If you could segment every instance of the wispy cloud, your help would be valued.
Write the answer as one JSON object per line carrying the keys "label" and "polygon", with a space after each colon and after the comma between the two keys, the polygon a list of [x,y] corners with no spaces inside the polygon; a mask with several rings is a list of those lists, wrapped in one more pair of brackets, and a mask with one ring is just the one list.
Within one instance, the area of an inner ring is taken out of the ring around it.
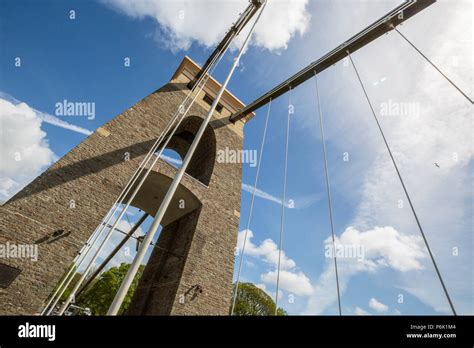
{"label": "wispy cloud", "polygon": [[92,131],[89,130],[84,128],[64,121],[55,116],[45,113],[39,111],[35,109],[33,109],[37,114],[40,119],[44,122],[58,127],[76,132],[81,134],[88,135],[92,134]]}
{"label": "wispy cloud", "polygon": [[[304,209],[309,207],[323,198],[325,194],[319,193],[314,194],[292,198],[288,199],[288,200],[285,204],[285,208]],[[255,191],[255,196],[262,199],[282,205],[282,199],[275,196],[260,189],[256,188]],[[252,194],[254,191],[254,187],[248,184],[242,183],[242,191]]]}
{"label": "wispy cloud", "polygon": [[[276,203],[280,205],[282,204],[282,200],[281,199],[270,194],[264,191],[257,188],[254,190],[254,187],[250,185],[243,183],[242,182],[242,187],[243,191],[253,194],[254,192],[255,191],[255,196],[263,199],[269,201]],[[285,204],[286,207],[288,207],[288,204]]]}

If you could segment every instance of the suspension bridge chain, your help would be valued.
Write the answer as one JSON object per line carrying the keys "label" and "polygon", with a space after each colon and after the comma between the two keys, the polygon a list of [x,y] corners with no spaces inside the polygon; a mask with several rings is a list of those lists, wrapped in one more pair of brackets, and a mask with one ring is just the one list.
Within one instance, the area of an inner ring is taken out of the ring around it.
{"label": "suspension bridge chain", "polygon": [[403,180],[400,172],[393,155],[378,118],[376,114],[361,78],[354,62],[349,51],[346,52],[350,60],[369,106],[376,122],[379,131],[382,137],[398,177],[408,201],[413,214],[417,224],[419,230],[421,234],[438,277],[441,284],[450,307],[453,315],[457,315],[453,304],[450,296],[444,282],[441,274],[436,263],[435,259],[430,247],[427,239],[424,232],[407,189]]}

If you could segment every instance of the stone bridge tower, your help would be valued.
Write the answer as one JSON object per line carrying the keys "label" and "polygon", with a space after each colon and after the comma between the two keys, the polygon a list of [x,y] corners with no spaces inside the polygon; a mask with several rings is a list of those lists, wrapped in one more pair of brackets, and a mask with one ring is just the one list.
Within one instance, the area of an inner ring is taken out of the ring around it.
{"label": "stone bridge tower", "polygon": [[[188,85],[201,68],[186,56],[168,83],[101,127],[12,198],[0,208],[0,245],[38,245],[38,260],[19,258],[0,258],[0,314],[34,314],[40,312],[48,296],[64,274],[83,244],[98,225],[154,142],[168,123],[189,90]],[[162,223],[163,228],[139,284],[127,314],[140,315],[157,314],[168,315],[226,315],[230,306],[235,248],[240,215],[241,165],[217,162],[218,150],[230,149],[241,150],[243,141],[243,121],[232,124],[227,120],[231,114],[244,106],[235,96],[226,91],[204,135]],[[212,77],[208,82],[168,146],[184,157],[220,86]],[[160,159],[132,204],[149,214],[154,215],[177,169]]]}

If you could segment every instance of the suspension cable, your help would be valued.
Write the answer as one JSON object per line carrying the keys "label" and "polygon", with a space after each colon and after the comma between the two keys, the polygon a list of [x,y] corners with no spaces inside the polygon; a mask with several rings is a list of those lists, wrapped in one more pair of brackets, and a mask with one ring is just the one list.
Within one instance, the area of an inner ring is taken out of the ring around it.
{"label": "suspension cable", "polygon": [[338,272],[336,252],[336,246],[334,226],[332,206],[332,197],[330,187],[329,173],[325,137],[323,122],[323,118],[321,106],[319,90],[318,85],[317,73],[315,71],[314,77],[318,106],[321,137],[324,159],[325,176],[326,182],[329,215],[331,231],[333,248],[333,255],[335,272],[336,282],[338,301],[338,305],[339,315],[342,316],[340,288]]}
{"label": "suspension cable", "polygon": [[382,128],[362,81],[358,71],[349,51],[347,51],[348,56],[354,69],[360,84],[373,115],[386,147],[390,156],[391,160],[408,201],[413,214],[423,239],[426,247],[445,294],[453,314],[453,315],[457,315],[454,307],[440,272],[435,261],[433,254],[430,248],[426,237],[411,200],[408,192],[401,175],[393,155]]}
{"label": "suspension cable", "polygon": [[271,98],[268,105],[268,107],[264,127],[260,149],[260,153],[256,171],[256,175],[254,180],[254,184],[252,194],[250,208],[246,228],[244,234],[244,239],[241,252],[241,256],[239,262],[236,284],[234,291],[231,311],[231,315],[233,315],[235,308],[236,302],[238,295],[238,291],[240,280],[241,273],[245,251],[246,243],[251,222],[253,210],[254,205],[255,195],[257,188],[261,164],[263,156],[269,117],[271,108]]}
{"label": "suspension cable", "polygon": [[409,44],[431,65],[453,86],[454,87],[472,104],[474,104],[474,101],[459,87],[449,78],[424,54],[418,49],[414,43],[413,43],[404,35],[392,24],[391,27]]}
{"label": "suspension cable", "polygon": [[284,222],[285,211],[286,197],[287,175],[288,153],[289,131],[290,125],[290,115],[294,113],[294,109],[291,103],[292,89],[290,85],[289,94],[289,101],[287,117],[287,123],[285,145],[284,175],[283,188],[282,200],[281,211],[280,230],[279,239],[279,248],[277,270],[276,290],[275,297],[275,316],[278,315],[278,298],[280,277],[281,259],[282,250],[283,246]]}

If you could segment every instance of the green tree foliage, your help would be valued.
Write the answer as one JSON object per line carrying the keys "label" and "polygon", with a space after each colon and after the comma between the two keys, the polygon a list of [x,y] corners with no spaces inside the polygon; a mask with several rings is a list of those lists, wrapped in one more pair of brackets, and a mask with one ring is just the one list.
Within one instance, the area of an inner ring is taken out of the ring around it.
{"label": "green tree foliage", "polygon": [[[261,289],[250,283],[239,283],[238,294],[234,311],[234,315],[249,316],[271,316],[275,315],[275,303],[270,296]],[[278,308],[277,315],[287,315],[287,312],[281,308]],[[234,293],[235,291],[236,284],[234,284]]]}
{"label": "green tree foliage", "polygon": [[[81,307],[86,307],[90,309],[93,315],[105,315],[129,268],[130,268],[130,264],[122,263],[120,266],[111,268],[101,274],[98,280],[93,283],[88,290],[81,295],[77,300],[76,304]],[[121,306],[118,314],[123,314],[130,304],[133,295],[144,268],[144,265],[141,265]]]}

